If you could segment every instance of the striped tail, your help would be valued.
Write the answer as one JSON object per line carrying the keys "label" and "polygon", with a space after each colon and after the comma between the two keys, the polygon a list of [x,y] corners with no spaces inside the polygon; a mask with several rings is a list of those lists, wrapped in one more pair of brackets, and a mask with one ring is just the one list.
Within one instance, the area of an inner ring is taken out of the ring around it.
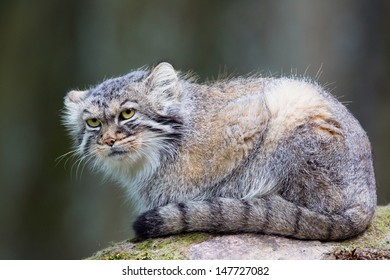
{"label": "striped tail", "polygon": [[150,210],[138,217],[133,227],[138,237],[143,238],[149,238],[186,232],[200,231],[218,233],[237,233],[241,232],[274,234],[301,239],[330,240],[340,240],[356,236],[367,228],[373,217],[374,213],[359,205],[337,214],[326,214],[315,212],[303,207],[298,206],[277,195],[264,197],[250,200],[243,200],[227,198],[219,198],[203,201],[188,201],[181,203],[173,203]]}

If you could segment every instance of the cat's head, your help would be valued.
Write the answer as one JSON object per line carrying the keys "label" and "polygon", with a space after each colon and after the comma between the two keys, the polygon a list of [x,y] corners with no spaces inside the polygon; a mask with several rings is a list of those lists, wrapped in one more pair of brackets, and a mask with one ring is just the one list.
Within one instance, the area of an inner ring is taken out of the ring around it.
{"label": "cat's head", "polygon": [[110,79],[86,91],[71,91],[65,96],[64,124],[68,129],[73,139],[76,153],[86,161],[91,161],[93,165],[111,174],[136,173],[146,169],[150,171],[157,167],[163,157],[170,157],[174,155],[181,137],[182,120],[181,115],[181,91],[178,74],[169,63],[161,63],[151,70],[138,70],[121,77]]}

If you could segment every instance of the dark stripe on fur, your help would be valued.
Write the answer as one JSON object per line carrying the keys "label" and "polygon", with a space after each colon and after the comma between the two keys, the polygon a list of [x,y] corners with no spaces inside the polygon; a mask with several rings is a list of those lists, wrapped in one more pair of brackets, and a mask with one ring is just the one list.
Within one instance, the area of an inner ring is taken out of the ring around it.
{"label": "dark stripe on fur", "polygon": [[210,228],[211,232],[221,232],[222,226],[223,217],[222,216],[222,208],[221,201],[217,199],[213,200],[208,200],[207,203],[210,208],[211,215],[212,219],[212,225],[210,225]]}
{"label": "dark stripe on fur", "polygon": [[119,127],[123,128],[122,129],[124,128],[125,129],[127,133],[132,134],[134,134],[137,129],[139,126],[131,122],[129,122]]}
{"label": "dark stripe on fur", "polygon": [[150,113],[146,112],[143,112],[143,114],[153,121],[159,124],[165,126],[167,126],[171,129],[168,130],[174,130],[173,132],[167,131],[163,129],[151,126],[152,125],[144,124],[140,123],[138,126],[146,129],[153,132],[159,133],[168,138],[166,142],[170,144],[175,143],[177,143],[181,141],[183,135],[181,129],[183,125],[182,121],[179,119],[172,117],[158,115],[154,115]]}
{"label": "dark stripe on fur", "polygon": [[247,200],[243,200],[242,202],[243,206],[243,216],[245,228],[247,227],[249,220],[250,214],[252,210],[252,206]]}
{"label": "dark stripe on fur", "polygon": [[299,233],[300,229],[300,224],[302,216],[302,211],[300,207],[298,206],[296,206],[295,220],[294,227],[294,231],[292,235],[292,236],[296,236]]}
{"label": "dark stripe on fur", "polygon": [[271,203],[268,197],[265,197],[264,199],[265,209],[266,213],[264,218],[265,218],[264,224],[262,226],[261,232],[266,232],[266,230],[270,222],[270,213],[272,212],[272,208]]}
{"label": "dark stripe on fur", "polygon": [[159,215],[158,207],[154,209],[146,212],[139,216],[133,225],[133,228],[137,236],[143,239],[154,237],[161,236],[166,234],[164,230],[164,221],[160,214]]}
{"label": "dark stripe on fur", "polygon": [[82,150],[83,155],[87,155],[89,151],[89,149],[91,145],[92,139],[95,136],[93,135],[89,135],[86,137],[88,137],[84,146],[83,147],[83,152]]}
{"label": "dark stripe on fur", "polygon": [[187,216],[187,207],[185,203],[178,203],[178,208],[181,214],[183,226],[183,230],[184,232],[188,231],[189,227],[189,224]]}
{"label": "dark stripe on fur", "polygon": [[181,120],[177,118],[165,116],[159,115],[155,115],[153,116],[149,115],[149,116],[152,120],[157,122],[163,125],[168,125],[172,127],[173,128],[178,128],[182,126],[183,124],[182,120]]}
{"label": "dark stripe on fur", "polygon": [[84,125],[83,128],[78,132],[77,137],[77,142],[78,146],[80,146],[83,140],[85,133],[86,129]]}
{"label": "dark stripe on fur", "polygon": [[163,134],[167,134],[167,132],[159,128],[153,127],[149,125],[141,124],[140,123],[140,127],[146,128],[147,130],[158,133]]}
{"label": "dark stripe on fur", "polygon": [[331,240],[332,238],[332,237],[334,230],[333,226],[335,222],[335,221],[331,215],[328,215],[327,217],[329,220],[329,225],[328,227],[326,240]]}

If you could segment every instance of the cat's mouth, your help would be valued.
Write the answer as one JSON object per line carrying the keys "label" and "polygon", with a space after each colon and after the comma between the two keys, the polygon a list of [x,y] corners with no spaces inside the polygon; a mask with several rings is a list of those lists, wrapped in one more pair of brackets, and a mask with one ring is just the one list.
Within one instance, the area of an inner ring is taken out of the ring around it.
{"label": "cat's mouth", "polygon": [[108,157],[116,156],[120,156],[128,154],[128,151],[126,151],[122,149],[114,148],[112,148],[109,150]]}
{"label": "cat's mouth", "polygon": [[128,155],[129,153],[129,151],[122,148],[116,147],[105,147],[107,148],[102,148],[98,149],[99,151],[100,156],[103,158],[115,158],[119,159],[124,157]]}
{"label": "cat's mouth", "polygon": [[137,148],[141,147],[132,141],[120,141],[122,142],[115,143],[111,146],[107,145],[98,145],[97,148],[97,153],[100,158],[105,159],[121,160],[131,158],[137,157],[139,153],[138,152]]}
{"label": "cat's mouth", "polygon": [[119,156],[127,154],[129,152],[119,149],[114,149],[112,147],[108,155],[109,157],[112,156]]}

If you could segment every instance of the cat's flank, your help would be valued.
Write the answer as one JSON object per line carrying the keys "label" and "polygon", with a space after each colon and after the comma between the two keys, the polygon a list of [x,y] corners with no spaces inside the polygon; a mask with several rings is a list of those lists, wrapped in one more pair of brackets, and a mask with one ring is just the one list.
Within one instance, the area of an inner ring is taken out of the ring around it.
{"label": "cat's flank", "polygon": [[168,63],[162,63],[150,70],[138,70],[121,77],[110,79],[86,91],[71,91],[66,95],[64,122],[72,135],[77,153],[94,167],[120,182],[140,213],[133,226],[138,237],[147,238],[194,231],[229,233],[245,232],[274,234],[303,239],[334,240],[349,238],[362,232],[368,227],[375,213],[376,201],[376,188],[370,144],[366,134],[358,122],[344,106],[314,82],[290,78],[272,78],[250,77],[217,81],[207,84],[200,84],[178,72]]}

